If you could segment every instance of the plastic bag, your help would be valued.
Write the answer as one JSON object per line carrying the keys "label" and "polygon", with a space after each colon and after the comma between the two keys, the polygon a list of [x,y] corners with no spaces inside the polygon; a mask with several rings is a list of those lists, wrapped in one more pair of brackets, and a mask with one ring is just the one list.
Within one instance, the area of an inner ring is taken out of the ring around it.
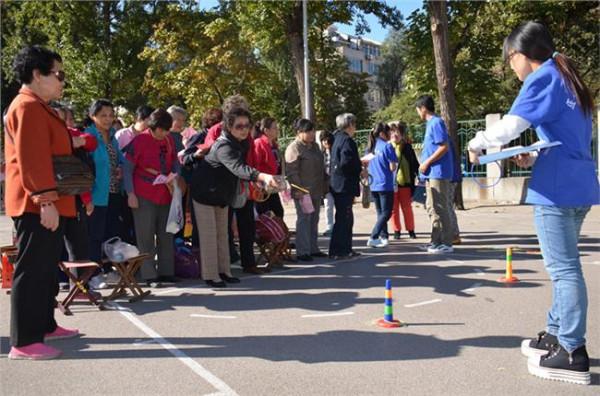
{"label": "plastic bag", "polygon": [[310,194],[304,194],[300,200],[300,206],[304,214],[310,214],[314,212],[315,210]]}
{"label": "plastic bag", "polygon": [[177,183],[174,183],[174,188],[171,202],[167,221],[166,232],[174,234],[178,233],[183,227],[185,221],[183,208],[182,203],[182,193]]}
{"label": "plastic bag", "polygon": [[115,262],[122,262],[131,258],[139,255],[140,253],[137,247],[122,241],[120,237],[113,237],[103,243],[103,250],[106,256],[110,261]]}

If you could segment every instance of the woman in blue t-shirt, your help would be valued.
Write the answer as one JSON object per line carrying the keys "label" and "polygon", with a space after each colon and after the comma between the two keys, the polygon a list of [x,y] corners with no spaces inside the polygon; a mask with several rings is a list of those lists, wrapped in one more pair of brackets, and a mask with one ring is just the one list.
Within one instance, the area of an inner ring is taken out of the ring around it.
{"label": "woman in blue t-shirt", "polygon": [[373,129],[369,135],[369,139],[367,152],[375,156],[369,161],[368,170],[372,179],[370,187],[373,200],[374,200],[377,214],[377,220],[366,246],[375,248],[386,247],[389,243],[389,237],[387,223],[391,216],[393,208],[394,196],[394,173],[397,167],[398,159],[393,146],[389,143],[390,137],[390,129],[388,125],[379,122]]}
{"label": "woman in blue t-shirt", "polygon": [[541,140],[552,142],[557,140],[563,144],[545,150],[536,155],[522,155],[515,159],[518,165],[524,167],[534,166],[528,188],[526,202],[534,206],[535,225],[546,269],[550,276],[553,288],[553,301],[547,316],[547,328],[534,339],[523,341],[521,350],[528,357],[529,372],[539,377],[583,384],[590,384],[589,361],[585,345],[587,306],[587,294],[577,246],[582,224],[591,206],[600,203],[600,190],[591,151],[593,101],[590,92],[576,70],[574,63],[565,55],[557,52],[549,32],[541,23],[527,22],[518,27],[505,39],[503,51],[504,57],[523,85],[508,114],[486,131],[479,132],[468,144],[471,161],[476,163],[481,150],[508,143],[530,126],[534,127]]}

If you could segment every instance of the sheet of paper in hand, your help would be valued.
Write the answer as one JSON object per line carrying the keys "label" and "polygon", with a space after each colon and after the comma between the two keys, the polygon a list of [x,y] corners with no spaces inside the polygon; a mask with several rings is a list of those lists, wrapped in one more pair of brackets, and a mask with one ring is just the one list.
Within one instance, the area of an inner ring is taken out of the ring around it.
{"label": "sheet of paper in hand", "polygon": [[158,175],[153,182],[153,185],[163,184],[167,184],[171,182],[177,175],[174,173],[170,173],[168,176],[161,174]]}
{"label": "sheet of paper in hand", "polygon": [[493,162],[514,157],[521,154],[527,153],[557,146],[563,143],[559,141],[549,142],[539,141],[531,145],[523,147],[523,146],[510,147],[499,152],[481,156],[479,158],[479,163],[482,165]]}

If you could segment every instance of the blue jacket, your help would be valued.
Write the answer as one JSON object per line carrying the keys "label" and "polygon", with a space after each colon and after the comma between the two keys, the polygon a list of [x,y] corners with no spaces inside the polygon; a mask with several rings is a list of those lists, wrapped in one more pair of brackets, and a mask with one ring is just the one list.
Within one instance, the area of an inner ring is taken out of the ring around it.
{"label": "blue jacket", "polygon": [[360,196],[360,189],[359,184],[362,167],[356,143],[345,131],[337,130],[334,134],[334,141],[331,148],[330,169],[330,191],[337,193],[344,193],[356,196]]}
{"label": "blue jacket", "polygon": [[[95,166],[95,180],[92,189],[92,201],[95,206],[108,206],[109,198],[110,170],[110,161],[107,149],[106,143],[94,124],[93,124],[84,131],[95,136],[98,142],[96,150],[91,153]],[[116,130],[113,128],[109,131],[111,143],[117,153],[119,166],[123,165],[125,160],[115,137]]]}

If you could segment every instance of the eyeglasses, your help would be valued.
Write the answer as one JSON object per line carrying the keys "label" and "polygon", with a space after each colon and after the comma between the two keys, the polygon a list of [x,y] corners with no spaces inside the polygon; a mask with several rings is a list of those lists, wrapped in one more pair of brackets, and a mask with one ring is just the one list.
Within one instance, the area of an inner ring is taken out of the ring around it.
{"label": "eyeglasses", "polygon": [[60,82],[64,82],[66,77],[65,72],[61,70],[57,71],[50,71],[50,73],[54,75],[57,79]]}
{"label": "eyeglasses", "polygon": [[238,125],[233,125],[233,129],[238,130],[246,130],[250,128],[250,124],[236,124]]}

